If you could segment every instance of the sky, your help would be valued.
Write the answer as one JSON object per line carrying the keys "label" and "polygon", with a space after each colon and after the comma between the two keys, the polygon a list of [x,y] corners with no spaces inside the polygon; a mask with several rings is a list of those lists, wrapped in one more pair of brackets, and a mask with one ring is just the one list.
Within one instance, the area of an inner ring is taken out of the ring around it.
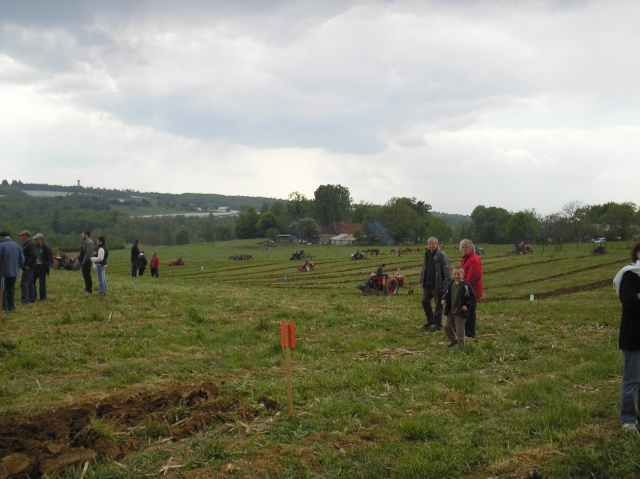
{"label": "sky", "polygon": [[408,197],[431,204],[433,211],[469,215],[477,205],[502,207],[511,212],[533,210],[542,215],[560,212],[565,204],[577,201],[587,205],[629,202],[640,204],[638,184],[640,169],[640,2],[636,0],[497,1],[469,0],[271,0],[0,0],[0,180],[53,184],[166,193],[206,193],[287,199],[294,191],[312,199],[318,186],[330,184],[348,188],[355,203],[383,204],[395,197]]}

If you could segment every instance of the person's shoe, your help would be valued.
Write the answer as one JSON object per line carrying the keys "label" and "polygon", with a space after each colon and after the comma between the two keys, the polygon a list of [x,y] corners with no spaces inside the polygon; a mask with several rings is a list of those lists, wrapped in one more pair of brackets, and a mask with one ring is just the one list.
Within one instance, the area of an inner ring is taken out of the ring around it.
{"label": "person's shoe", "polygon": [[442,330],[442,326],[434,325],[429,331],[430,333],[434,333]]}
{"label": "person's shoe", "polygon": [[432,321],[428,321],[423,325],[423,329],[425,330],[429,330],[435,323]]}
{"label": "person's shoe", "polygon": [[83,294],[92,294],[92,291],[85,291],[87,290],[83,291]]}
{"label": "person's shoe", "polygon": [[451,348],[457,345],[458,344],[456,340],[454,340],[450,342],[447,347],[450,348]]}
{"label": "person's shoe", "polygon": [[635,424],[633,423],[623,423],[622,425],[622,429],[626,431],[633,432],[638,432],[638,430]]}

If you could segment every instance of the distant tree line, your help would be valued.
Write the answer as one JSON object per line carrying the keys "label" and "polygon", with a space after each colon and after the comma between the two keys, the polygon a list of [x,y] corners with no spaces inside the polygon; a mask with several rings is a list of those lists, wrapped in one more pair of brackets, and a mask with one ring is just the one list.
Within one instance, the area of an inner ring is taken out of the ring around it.
{"label": "distant tree line", "polygon": [[[182,195],[94,189],[13,183],[4,180],[0,188],[0,227],[15,236],[23,229],[44,233],[46,241],[64,251],[79,249],[79,232],[88,229],[95,236],[106,235],[111,248],[124,247],[138,238],[144,245],[169,245],[254,238],[277,240],[278,235],[293,235],[303,240],[314,241],[322,228],[336,222],[345,222],[360,225],[354,234],[360,244],[398,244],[423,242],[430,236],[436,236],[443,242],[453,242],[469,237],[477,243],[505,244],[523,241],[553,243],[586,241],[595,237],[628,240],[639,236],[640,214],[637,206],[631,202],[599,205],[586,205],[578,201],[569,202],[557,213],[541,216],[534,210],[511,212],[499,207],[478,205],[469,217],[433,213],[429,204],[416,198],[394,197],[381,206],[366,202],[354,203],[348,188],[341,185],[320,185],[311,199],[297,191],[289,194],[286,201],[281,199],[189,194]],[[131,216],[138,208],[153,206],[174,210],[203,209],[223,205],[239,210],[236,218],[213,216],[193,217],[184,215],[147,217]],[[57,190],[72,194],[47,198],[27,196],[22,190]],[[123,201],[129,210],[123,209]]]}

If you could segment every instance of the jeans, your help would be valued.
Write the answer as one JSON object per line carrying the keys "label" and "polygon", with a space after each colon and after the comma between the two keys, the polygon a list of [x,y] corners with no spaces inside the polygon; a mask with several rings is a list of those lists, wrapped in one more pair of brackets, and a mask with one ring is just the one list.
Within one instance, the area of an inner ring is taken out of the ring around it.
{"label": "jeans", "polygon": [[623,424],[635,424],[638,417],[637,403],[638,391],[640,384],[640,350],[623,350],[624,365],[621,392],[620,405],[620,419]]}
{"label": "jeans", "polygon": [[33,280],[34,274],[34,270],[30,269],[26,270],[23,270],[21,277],[20,285],[21,289],[21,299],[23,303],[35,302],[36,298],[35,291],[35,286]]}
{"label": "jeans", "polygon": [[[442,327],[442,319],[443,307],[441,303],[442,299],[442,292],[439,292],[434,288],[423,287],[423,293],[421,303],[427,319],[426,324],[432,323],[437,327]],[[435,312],[432,308],[431,301],[435,299]]]}
{"label": "jeans", "polygon": [[97,275],[98,283],[98,292],[103,294],[107,292],[106,271],[106,265],[96,264]]}

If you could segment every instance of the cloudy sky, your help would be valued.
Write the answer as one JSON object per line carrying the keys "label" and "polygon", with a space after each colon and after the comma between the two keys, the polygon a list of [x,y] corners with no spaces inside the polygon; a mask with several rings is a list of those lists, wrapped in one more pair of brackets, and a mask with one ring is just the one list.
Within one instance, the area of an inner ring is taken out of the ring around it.
{"label": "cloudy sky", "polygon": [[294,191],[311,198],[320,184],[347,186],[355,202],[384,203],[394,197],[413,197],[431,204],[435,211],[468,215],[476,205],[498,206],[514,212],[531,208],[542,214],[556,213],[571,200],[595,205],[610,201],[640,203],[640,2],[636,0],[531,0],[527,1],[419,0],[207,0],[0,0],[0,180],[72,185],[171,193],[189,192],[286,198]]}

